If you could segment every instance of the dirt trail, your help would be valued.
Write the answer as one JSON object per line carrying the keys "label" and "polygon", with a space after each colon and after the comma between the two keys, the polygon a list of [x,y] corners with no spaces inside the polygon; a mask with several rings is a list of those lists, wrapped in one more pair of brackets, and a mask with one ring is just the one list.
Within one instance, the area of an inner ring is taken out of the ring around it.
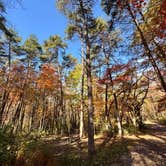
{"label": "dirt trail", "polygon": [[[137,135],[125,136],[122,140],[112,138],[106,139],[100,136],[95,138],[96,148],[98,153],[105,154],[103,160],[105,160],[104,164],[100,164],[98,165],[111,166],[166,166],[166,126],[163,126],[153,123],[145,125],[147,126],[146,131],[141,134]],[[36,164],[34,165],[49,166],[66,166],[69,164],[56,164],[60,162],[62,157],[66,155],[74,154],[70,156],[79,156],[86,161],[87,157],[87,139],[83,139],[81,142],[77,137],[69,138],[67,137],[54,139],[48,136],[48,139],[44,138],[44,143],[42,148],[45,152],[45,156],[46,160],[40,161],[40,164]],[[51,160],[51,165],[44,163],[49,163]]]}
{"label": "dirt trail", "polygon": [[130,156],[124,165],[129,166],[127,165],[136,166],[166,166],[166,127],[153,123],[151,124],[149,124],[145,134],[140,135],[136,136],[129,136],[125,138],[128,139],[131,141],[131,145],[129,145],[129,152]]}

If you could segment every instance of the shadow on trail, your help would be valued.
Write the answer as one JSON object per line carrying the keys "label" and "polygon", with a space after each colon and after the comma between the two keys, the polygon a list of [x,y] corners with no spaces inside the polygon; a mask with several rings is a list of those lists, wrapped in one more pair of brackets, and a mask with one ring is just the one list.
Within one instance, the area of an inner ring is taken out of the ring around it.
{"label": "shadow on trail", "polygon": [[136,139],[132,138],[133,139],[127,138],[130,143],[132,146],[130,150],[130,151],[132,158],[132,165],[135,166],[140,166],[138,165],[145,166],[165,166],[166,164],[166,127],[156,124],[150,124],[144,132],[145,133],[136,136]]}
{"label": "shadow on trail", "polygon": [[29,152],[25,153],[24,156],[20,157],[14,166],[111,166],[166,166],[166,127],[160,125],[154,124],[150,124],[146,129],[143,134],[140,134],[136,136],[126,137],[122,139],[112,138],[108,137],[104,138],[95,138],[96,148],[96,154],[94,158],[90,161],[88,161],[87,152],[87,139],[79,140],[78,137],[68,138],[69,137],[64,138],[60,138],[47,140],[42,141],[39,147],[33,149]]}

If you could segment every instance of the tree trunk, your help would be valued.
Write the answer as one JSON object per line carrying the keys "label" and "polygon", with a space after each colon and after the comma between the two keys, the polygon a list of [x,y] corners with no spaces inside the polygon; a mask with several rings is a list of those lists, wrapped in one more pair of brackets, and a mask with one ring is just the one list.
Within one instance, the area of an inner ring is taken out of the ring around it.
{"label": "tree trunk", "polygon": [[83,0],[78,0],[81,11],[81,12],[83,19],[83,31],[86,33],[83,33],[83,36],[85,40],[86,50],[86,66],[85,66],[87,74],[87,81],[88,99],[88,154],[89,158],[93,157],[93,156],[95,153],[94,134],[94,112],[93,99],[92,82],[91,60],[90,51],[91,46],[89,37],[88,20],[87,16],[85,14],[84,5],[85,5]]}
{"label": "tree trunk", "polygon": [[110,126],[109,117],[108,102],[108,84],[106,84],[105,87],[105,129],[108,130],[109,130]]}
{"label": "tree trunk", "polygon": [[138,24],[132,11],[129,4],[126,5],[128,5],[128,9],[129,13],[131,16],[139,33],[143,44],[148,57],[150,62],[151,62],[152,67],[153,65],[154,71],[155,71],[158,78],[160,82],[161,86],[166,93],[166,83],[156,63],[154,58],[153,57],[153,56],[146,40],[140,27]]}
{"label": "tree trunk", "polygon": [[80,138],[82,138],[84,134],[84,112],[83,114],[84,108],[84,50],[82,45],[82,73],[81,88],[81,102],[80,117],[80,133],[79,134]]}
{"label": "tree trunk", "polygon": [[90,45],[91,44],[87,43],[86,54],[86,62],[87,74],[88,90],[88,151],[89,157],[93,156],[95,152],[94,137],[94,114],[93,116],[94,112],[93,100],[92,89],[92,83],[91,66],[90,49]]}
{"label": "tree trunk", "polygon": [[118,127],[118,134],[121,138],[123,134],[122,131],[122,124],[121,119],[119,114],[118,105],[117,97],[115,93],[114,94],[114,99],[115,109],[115,113]]}
{"label": "tree trunk", "polygon": [[8,59],[9,70],[10,70],[11,64],[11,38],[9,41],[9,46]]}
{"label": "tree trunk", "polygon": [[3,121],[3,115],[5,111],[5,107],[8,99],[9,94],[5,89],[4,95],[3,93],[2,103],[0,111],[0,125],[2,125]]}

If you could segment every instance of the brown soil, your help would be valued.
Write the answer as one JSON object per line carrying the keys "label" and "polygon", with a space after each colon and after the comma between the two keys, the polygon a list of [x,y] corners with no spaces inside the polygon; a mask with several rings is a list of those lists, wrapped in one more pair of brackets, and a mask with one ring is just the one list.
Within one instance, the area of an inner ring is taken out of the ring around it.
{"label": "brown soil", "polygon": [[127,136],[126,139],[128,139],[130,143],[129,144],[129,148],[130,158],[128,158],[129,160],[124,165],[129,166],[127,165],[136,166],[166,166],[166,126],[162,126],[158,124],[152,123],[150,124],[148,124],[148,126],[144,134],[140,134],[136,136]]}

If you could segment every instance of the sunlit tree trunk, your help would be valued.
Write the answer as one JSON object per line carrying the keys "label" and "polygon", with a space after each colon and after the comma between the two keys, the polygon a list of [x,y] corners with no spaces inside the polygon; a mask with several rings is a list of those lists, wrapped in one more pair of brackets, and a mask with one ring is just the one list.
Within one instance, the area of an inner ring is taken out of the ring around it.
{"label": "sunlit tree trunk", "polygon": [[0,110],[0,125],[2,125],[3,119],[3,115],[5,111],[5,107],[8,99],[9,94],[6,89],[3,94],[1,107]]}
{"label": "sunlit tree trunk", "polygon": [[83,137],[84,133],[84,49],[82,45],[82,71],[81,86],[81,101],[80,116],[80,133],[79,134],[81,139]]}
{"label": "sunlit tree trunk", "polygon": [[122,124],[119,112],[118,103],[117,97],[115,93],[114,94],[114,98],[115,110],[115,114],[117,122],[118,130],[118,134],[121,138],[122,137],[122,133],[123,135],[122,130]]}

